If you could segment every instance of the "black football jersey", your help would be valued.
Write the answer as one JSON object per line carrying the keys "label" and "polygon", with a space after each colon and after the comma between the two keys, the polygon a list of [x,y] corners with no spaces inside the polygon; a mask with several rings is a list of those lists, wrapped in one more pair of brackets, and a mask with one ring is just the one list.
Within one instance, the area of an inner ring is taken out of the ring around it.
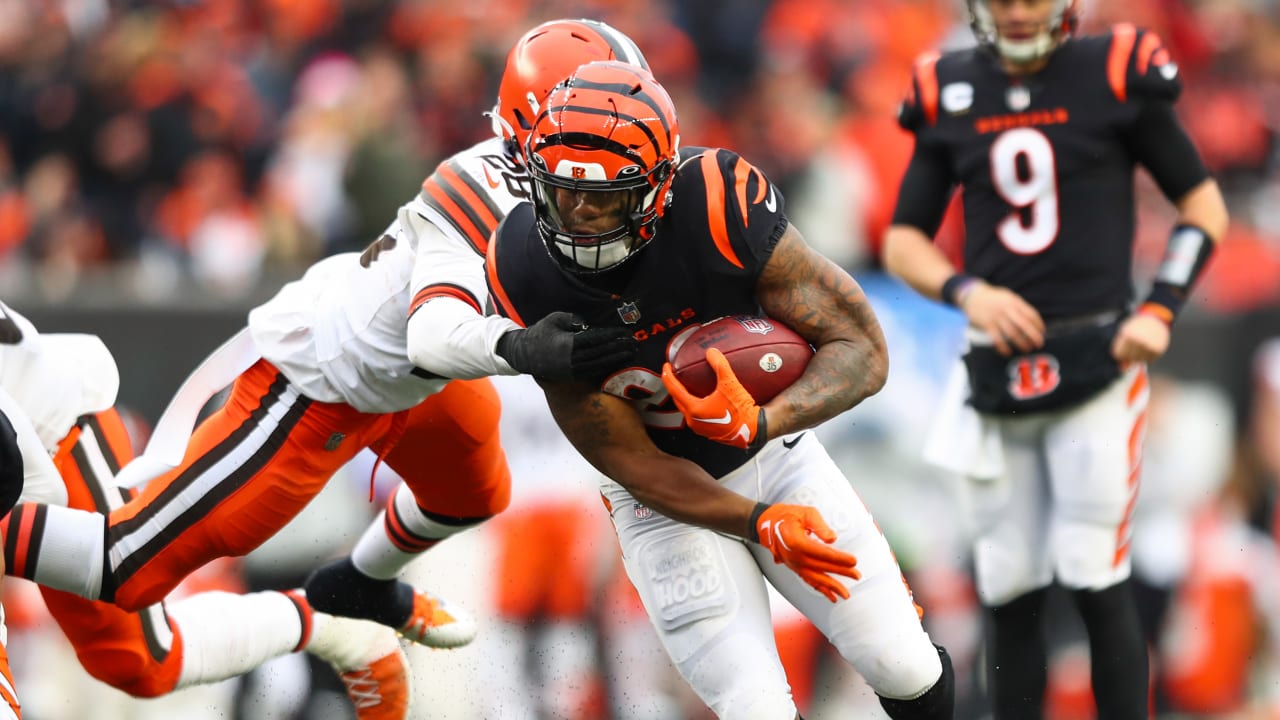
{"label": "black football jersey", "polygon": [[760,171],[730,150],[691,148],[683,149],[671,192],[672,200],[648,245],[618,268],[589,284],[561,267],[539,235],[531,204],[518,205],[500,224],[489,247],[487,263],[490,295],[499,312],[526,327],[554,311],[578,312],[591,326],[624,326],[632,330],[641,347],[632,365],[618,370],[602,382],[601,391],[630,400],[641,415],[655,444],[665,452],[694,461],[715,477],[721,477],[750,458],[752,453],[706,439],[689,430],[659,377],[672,340],[681,332],[724,315],[760,313],[754,287],[763,267],[787,226],[782,196]]}
{"label": "black football jersey", "polygon": [[[916,64],[911,94],[901,107],[899,123],[916,136],[916,148],[893,222],[914,225],[932,236],[954,186],[962,186],[965,229],[964,270],[1019,293],[1048,319],[1127,307],[1132,295],[1132,250],[1135,225],[1134,166],[1145,165],[1168,197],[1176,200],[1208,176],[1173,114],[1172,105],[1181,90],[1176,68],[1155,34],[1119,25],[1110,34],[1069,39],[1054,51],[1040,72],[1020,78],[1008,75],[992,52],[982,48],[923,56]],[[1171,131],[1186,142],[1154,142]]]}

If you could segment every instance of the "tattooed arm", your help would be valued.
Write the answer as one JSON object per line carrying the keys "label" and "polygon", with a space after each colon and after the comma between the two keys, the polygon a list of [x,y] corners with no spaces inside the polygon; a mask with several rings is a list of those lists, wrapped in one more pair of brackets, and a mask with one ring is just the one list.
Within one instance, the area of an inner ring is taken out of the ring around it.
{"label": "tattooed arm", "polygon": [[735,536],[755,540],[755,531],[750,518],[756,502],[723,487],[697,464],[661,451],[649,437],[636,410],[627,402],[580,384],[542,383],[548,404],[561,430],[582,456],[598,470],[628,490],[640,503],[674,520],[704,527]]}
{"label": "tattooed arm", "polygon": [[808,246],[794,226],[788,226],[766,264],[756,286],[757,298],[766,315],[786,324],[812,343],[818,351],[799,380],[764,406],[769,436],[776,437],[820,424],[850,408],[882,389],[888,375],[888,357],[884,336],[870,304],[857,282],[844,270]]}

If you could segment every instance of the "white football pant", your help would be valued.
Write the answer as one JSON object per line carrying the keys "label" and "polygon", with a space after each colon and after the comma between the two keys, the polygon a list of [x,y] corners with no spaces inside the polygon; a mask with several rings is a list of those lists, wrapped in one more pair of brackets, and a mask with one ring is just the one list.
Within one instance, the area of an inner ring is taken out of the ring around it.
{"label": "white football pant", "polygon": [[939,656],[922,626],[894,555],[864,504],[812,432],[773,440],[748,463],[722,479],[724,485],[745,496],[767,502],[813,505],[839,536],[835,546],[856,555],[862,580],[844,579],[851,598],[832,604],[784,565],[777,565],[765,547],[671,520],[638,504],[621,486],[605,480],[601,488],[611,507],[627,570],[666,649],[682,676],[718,717],[727,720],[794,720],[796,710],[774,642],[765,579],[815,624],[879,695],[906,700],[926,692],[941,675]]}
{"label": "white football pant", "polygon": [[984,416],[983,422],[995,425],[1003,452],[1003,472],[992,478],[970,478],[967,484],[975,514],[975,558],[979,595],[986,606],[998,606],[1057,580],[1071,590],[1101,590],[1127,579],[1130,573],[1130,522],[1138,490],[1149,388],[1145,366],[1134,365],[1096,397],[1066,410],[1022,416]]}

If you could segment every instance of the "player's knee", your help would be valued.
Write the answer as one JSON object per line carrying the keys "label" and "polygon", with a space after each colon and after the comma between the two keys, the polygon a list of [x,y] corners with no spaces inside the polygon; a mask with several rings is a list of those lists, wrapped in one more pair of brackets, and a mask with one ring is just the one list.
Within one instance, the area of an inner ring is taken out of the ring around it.
{"label": "player's knee", "polygon": [[1050,584],[1053,578],[1052,570],[1046,558],[1042,558],[1027,547],[1018,547],[1011,543],[980,542],[976,549],[977,573],[977,588],[981,601],[988,607],[1002,605],[1027,593]]}
{"label": "player's knee", "polygon": [[1070,589],[1099,588],[1112,586],[1128,577],[1130,570],[1130,562],[1127,554],[1118,552],[1116,524],[1091,524],[1078,522],[1064,524],[1059,531],[1055,561],[1055,575],[1063,586]]}
{"label": "player's knee", "polygon": [[79,649],[77,655],[81,664],[92,677],[114,688],[137,698],[155,698],[165,695],[173,689],[173,678],[161,672],[154,661],[142,651],[117,647]]}
{"label": "player's knee", "polygon": [[949,655],[943,647],[935,646],[940,663],[940,673],[928,689],[921,693],[906,698],[895,698],[879,695],[880,704],[892,720],[950,720],[954,715],[955,693],[954,673]]}
{"label": "player's knee", "polygon": [[886,698],[916,698],[925,693],[937,683],[943,669],[938,648],[931,643],[927,635],[922,630],[909,636],[886,637],[876,643],[869,656],[862,658],[855,664],[858,670],[877,694]]}
{"label": "player's knee", "polygon": [[449,487],[412,488],[419,508],[428,515],[475,519],[473,525],[494,516],[507,509],[511,501],[512,481],[510,469],[495,437],[492,447],[486,447],[470,454],[468,458],[457,459],[460,465],[451,466],[449,474],[459,479],[457,483]]}

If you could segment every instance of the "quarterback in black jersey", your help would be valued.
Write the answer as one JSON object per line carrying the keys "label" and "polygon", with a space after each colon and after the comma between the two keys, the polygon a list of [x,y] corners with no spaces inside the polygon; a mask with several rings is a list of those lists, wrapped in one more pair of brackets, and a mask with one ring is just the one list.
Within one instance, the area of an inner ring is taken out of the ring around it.
{"label": "quarterback in black jersey", "polygon": [[[1072,591],[1090,636],[1094,690],[1100,719],[1147,717],[1147,652],[1129,587],[1129,520],[1136,495],[1148,390],[1145,365],[1166,352],[1172,324],[1228,223],[1224,200],[1172,109],[1181,89],[1177,69],[1157,35],[1123,24],[1099,36],[1072,37],[1078,21],[1076,0],[968,0],[971,23],[979,41],[975,49],[921,56],[899,122],[917,139],[884,244],[884,265],[921,293],[959,307],[969,319],[968,346],[926,452],[930,460],[968,476],[976,517],[975,557],[979,592],[990,616],[989,680],[996,718],[1040,718],[1046,678],[1039,614],[1045,590],[1055,580]],[[1134,170],[1144,166],[1179,213],[1165,257],[1145,300],[1133,308]],[[963,269],[958,271],[931,242],[955,186],[961,186],[966,230]]]}
{"label": "quarterback in black jersey", "polygon": [[[762,172],[729,150],[679,147],[676,112],[666,92],[646,71],[615,62],[582,65],[543,103],[524,151],[534,190],[532,205],[518,207],[499,225],[487,253],[490,294],[501,313],[526,327],[557,311],[572,311],[591,327],[629,327],[641,347],[635,360],[594,383],[541,383],[556,421],[577,450],[606,476],[601,489],[621,543],[626,568],[675,666],[719,718],[799,718],[774,645],[766,591],[766,580],[809,618],[867,680],[892,718],[951,718],[954,692],[949,660],[927,637],[892,553],[867,510],[809,428],[845,411],[882,387],[888,369],[883,334],[859,286],[843,271],[809,248],[784,214],[784,200]],[[682,334],[722,315],[768,315],[791,326],[814,345],[817,352],[801,379],[763,407],[757,406],[715,350],[708,353],[719,383],[705,399],[688,394],[666,367]]]}

